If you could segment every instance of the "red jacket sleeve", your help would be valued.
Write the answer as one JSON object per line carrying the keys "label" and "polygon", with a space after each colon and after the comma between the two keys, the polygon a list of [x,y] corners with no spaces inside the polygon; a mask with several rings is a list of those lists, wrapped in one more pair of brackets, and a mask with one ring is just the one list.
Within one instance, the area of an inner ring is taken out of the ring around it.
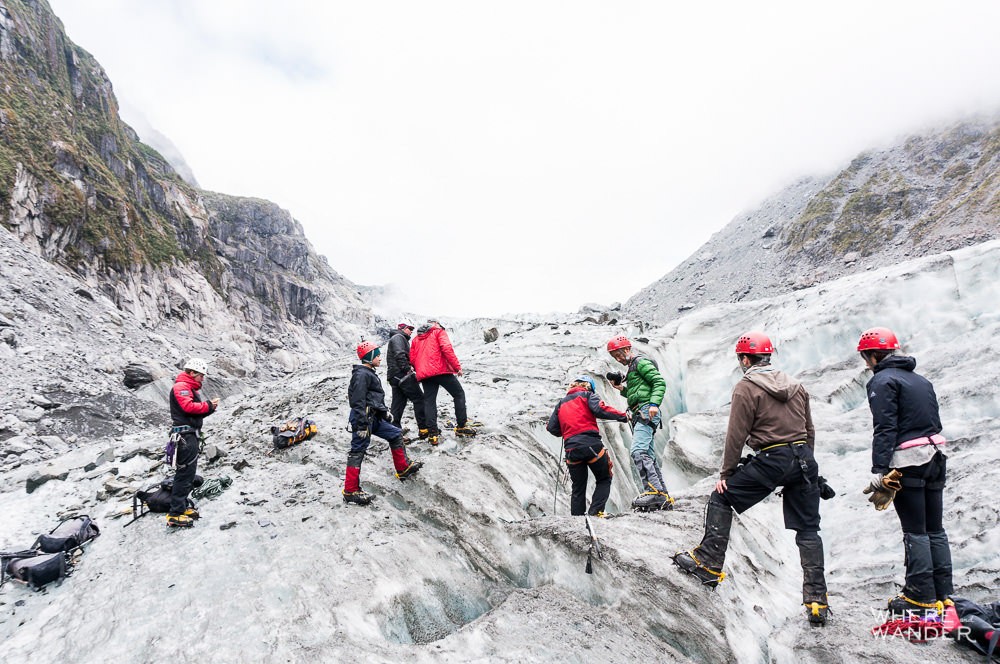
{"label": "red jacket sleeve", "polygon": [[438,338],[440,350],[446,362],[451,370],[456,373],[461,371],[461,365],[454,350],[447,333],[441,328]]}
{"label": "red jacket sleeve", "polygon": [[178,383],[173,386],[174,396],[181,409],[186,413],[193,415],[206,415],[212,413],[212,403],[207,401],[198,402],[193,399],[193,391],[190,386]]}

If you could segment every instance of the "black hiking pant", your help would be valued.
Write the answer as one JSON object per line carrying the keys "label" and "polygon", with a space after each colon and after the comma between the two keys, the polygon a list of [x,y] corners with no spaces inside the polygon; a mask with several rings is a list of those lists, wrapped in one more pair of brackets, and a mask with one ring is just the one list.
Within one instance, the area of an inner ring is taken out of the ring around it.
{"label": "black hiking pant", "polygon": [[893,502],[903,533],[906,576],[903,594],[910,599],[926,603],[947,599],[954,591],[952,579],[952,564],[950,546],[943,524],[943,494],[946,472],[946,456],[939,451],[927,464],[900,468],[902,489],[898,491]]}
{"label": "black hiking pant", "polygon": [[[604,511],[611,489],[613,475],[610,459],[606,453],[597,457],[603,450],[603,446],[599,445],[595,447],[576,448],[566,451],[566,461],[572,484],[570,506],[572,515],[576,516],[588,513],[592,516]],[[588,480],[588,471],[593,474],[596,484],[589,510],[586,510],[586,492]]]}
{"label": "black hiking pant", "polygon": [[175,516],[183,514],[187,508],[187,498],[192,488],[196,473],[197,461],[200,449],[199,431],[190,431],[181,435],[175,451],[176,468],[171,495],[169,514]]}
{"label": "black hiking pant", "polygon": [[415,374],[411,373],[406,376],[396,385],[391,385],[391,401],[390,412],[394,426],[401,427],[401,419],[408,401],[413,402],[414,415],[418,429],[427,429],[424,407],[424,394],[415,378]]}
{"label": "black hiking pant", "polygon": [[427,424],[427,428],[433,432],[439,430],[437,419],[437,396],[439,387],[444,389],[454,398],[456,425],[460,427],[467,423],[466,399],[464,390],[456,375],[452,374],[443,374],[426,378],[421,382],[424,392],[424,402],[425,420]]}
{"label": "black hiking pant", "polygon": [[705,536],[696,551],[699,561],[706,566],[716,570],[722,569],[729,542],[733,511],[742,513],[771,494],[778,486],[782,486],[784,524],[786,529],[797,531],[795,539],[800,555],[800,561],[803,573],[803,601],[826,603],[823,545],[819,533],[820,516],[819,511],[820,491],[818,481],[818,467],[811,449],[803,445],[774,447],[759,453],[727,479],[727,488],[724,493],[712,492],[706,512]]}

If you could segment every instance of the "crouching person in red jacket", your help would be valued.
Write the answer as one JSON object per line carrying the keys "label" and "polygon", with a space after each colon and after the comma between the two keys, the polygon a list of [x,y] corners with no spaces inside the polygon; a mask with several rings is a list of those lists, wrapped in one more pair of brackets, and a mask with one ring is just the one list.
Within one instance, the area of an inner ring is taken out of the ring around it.
{"label": "crouching person in red jacket", "polygon": [[565,457],[572,483],[571,498],[571,515],[584,515],[586,506],[586,492],[589,470],[594,476],[596,483],[589,511],[590,515],[601,516],[610,494],[612,478],[612,463],[602,442],[596,420],[600,418],[628,423],[627,414],[604,404],[596,394],[594,381],[587,376],[574,378],[565,397],[556,405],[547,425],[547,429],[553,436],[562,436],[565,449]]}
{"label": "crouching person in red jacket", "polygon": [[199,358],[191,358],[185,363],[183,371],[178,375],[169,396],[172,424],[170,445],[168,456],[176,469],[172,488],[170,508],[166,517],[167,525],[174,527],[191,527],[200,514],[194,509],[188,507],[187,497],[192,488],[195,477],[201,441],[201,430],[204,417],[214,413],[220,403],[218,398],[203,402],[199,392],[208,369],[206,360]]}
{"label": "crouching person in red jacket", "polygon": [[360,484],[360,469],[372,436],[375,435],[388,441],[391,451],[397,479],[404,480],[419,470],[422,465],[421,461],[411,462],[406,453],[401,429],[394,425],[384,401],[385,395],[381,382],[375,370],[381,363],[380,350],[376,344],[366,341],[358,345],[357,354],[362,363],[353,367],[348,392],[349,403],[351,408],[349,420],[353,433],[346,471],[343,498],[345,502],[368,506],[374,497],[362,490]]}

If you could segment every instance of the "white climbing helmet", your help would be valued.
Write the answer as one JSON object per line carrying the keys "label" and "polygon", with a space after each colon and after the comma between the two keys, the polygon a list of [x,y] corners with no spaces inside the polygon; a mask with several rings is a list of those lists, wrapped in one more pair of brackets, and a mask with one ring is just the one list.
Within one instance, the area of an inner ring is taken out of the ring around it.
{"label": "white climbing helmet", "polygon": [[203,375],[207,375],[208,365],[207,361],[198,357],[191,357],[184,365],[183,369],[186,371],[190,371],[199,373]]}

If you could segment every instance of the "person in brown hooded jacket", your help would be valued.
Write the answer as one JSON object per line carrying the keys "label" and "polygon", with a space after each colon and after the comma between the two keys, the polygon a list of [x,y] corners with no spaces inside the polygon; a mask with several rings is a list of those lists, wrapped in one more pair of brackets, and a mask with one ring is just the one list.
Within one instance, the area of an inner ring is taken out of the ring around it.
{"label": "person in brown hooded jacket", "polygon": [[[757,331],[739,337],[736,351],[744,376],[733,389],[729,422],[719,479],[707,505],[704,539],[697,548],[675,554],[674,562],[713,588],[725,578],[722,568],[729,541],[733,511],[741,513],[763,500],[778,486],[782,486],[784,523],[787,529],[794,530],[803,572],[803,601],[810,624],[825,625],[828,612],[822,540],[819,535],[820,477],[813,453],[815,438],[807,390],[796,379],[770,366],[770,358],[774,350],[769,337]],[[740,457],[745,443],[757,454],[740,464]]]}

